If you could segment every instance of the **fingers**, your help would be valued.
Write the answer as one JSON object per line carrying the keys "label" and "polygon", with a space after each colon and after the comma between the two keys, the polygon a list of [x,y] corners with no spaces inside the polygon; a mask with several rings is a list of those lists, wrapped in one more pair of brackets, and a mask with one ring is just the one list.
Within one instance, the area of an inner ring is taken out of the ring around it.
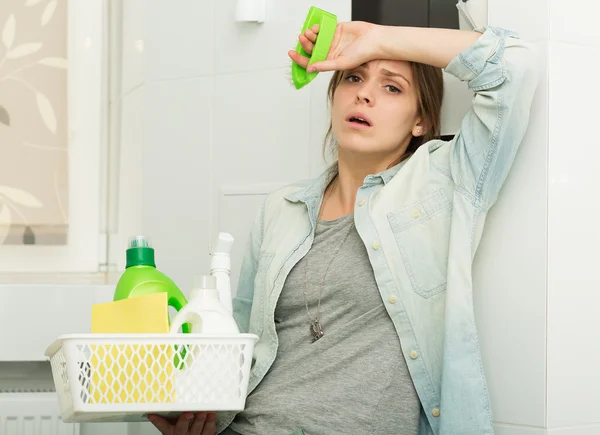
{"label": "fingers", "polygon": [[314,47],[314,43],[306,36],[304,34],[300,34],[302,35],[299,35],[299,40],[301,44],[302,47],[307,54],[311,55]]}
{"label": "fingers", "polygon": [[344,70],[350,68],[349,64],[343,56],[341,56],[334,59],[322,61],[323,62],[316,62],[312,64],[307,68],[307,72],[322,72],[329,71]]}
{"label": "fingers", "polygon": [[196,414],[194,421],[190,428],[189,433],[191,435],[202,435],[207,415],[205,412],[201,412]]}
{"label": "fingers", "polygon": [[310,28],[305,31],[304,35],[308,40],[314,44],[316,42],[318,31],[319,33],[319,26],[320,25],[316,24]]}
{"label": "fingers", "polygon": [[315,44],[317,39],[317,35],[319,30],[319,25],[315,23],[315,25],[308,29],[302,34],[299,35],[299,40],[303,49],[307,54],[311,55]]}
{"label": "fingers", "polygon": [[301,55],[294,50],[290,50],[288,53],[289,57],[296,63],[303,68],[306,68],[308,64],[309,60],[310,59],[306,57]]}
{"label": "fingers", "polygon": [[176,423],[173,434],[176,435],[187,435],[191,424],[194,418],[194,413],[182,413]]}
{"label": "fingers", "polygon": [[151,423],[164,435],[168,435],[171,433],[172,425],[165,419],[159,416],[155,415],[149,415],[148,418]]}
{"label": "fingers", "polygon": [[216,431],[216,414],[212,413],[209,413],[206,420],[203,431],[202,430],[201,435],[215,435]]}
{"label": "fingers", "polygon": [[[315,24],[310,28],[306,30],[303,34],[299,35],[299,41],[304,51],[310,56],[316,42],[318,31],[319,33],[319,24]],[[307,66],[310,59],[307,57],[301,55],[294,50],[290,50],[288,53],[289,57],[296,63],[302,67],[306,69]]]}

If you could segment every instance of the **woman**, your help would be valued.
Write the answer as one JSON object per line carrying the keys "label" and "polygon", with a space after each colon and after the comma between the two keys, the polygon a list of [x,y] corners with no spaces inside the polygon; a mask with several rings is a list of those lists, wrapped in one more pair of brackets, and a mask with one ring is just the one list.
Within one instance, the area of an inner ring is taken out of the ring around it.
{"label": "woman", "polygon": [[[359,21],[339,24],[328,60],[309,66],[308,71],[336,71],[330,85],[331,127],[328,135],[337,151],[337,162],[315,180],[289,186],[271,194],[265,202],[251,234],[234,305],[235,315],[241,329],[258,335],[245,411],[237,414],[184,414],[174,425],[155,417],[152,422],[165,434],[287,434],[294,433],[319,434],[486,435],[494,432],[473,314],[471,267],[488,211],[495,202],[526,129],[537,77],[531,52],[513,33],[490,27],[481,32],[380,26]],[[466,82],[475,93],[472,106],[454,140],[438,141],[443,90],[441,68]],[[319,31],[317,26],[298,38],[309,54]],[[308,60],[291,51],[291,59],[306,68]]]}

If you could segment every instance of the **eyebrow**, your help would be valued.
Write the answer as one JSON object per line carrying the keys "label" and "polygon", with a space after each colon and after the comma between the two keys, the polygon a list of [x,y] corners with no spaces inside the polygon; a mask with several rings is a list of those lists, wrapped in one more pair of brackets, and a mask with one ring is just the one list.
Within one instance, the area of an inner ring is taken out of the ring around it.
{"label": "eyebrow", "polygon": [[[408,83],[409,87],[411,85],[410,81],[403,75],[397,72],[395,72],[385,69],[381,69],[380,72],[384,75],[390,77],[399,77],[401,78]],[[358,67],[360,69],[367,69],[366,64],[363,64]]]}

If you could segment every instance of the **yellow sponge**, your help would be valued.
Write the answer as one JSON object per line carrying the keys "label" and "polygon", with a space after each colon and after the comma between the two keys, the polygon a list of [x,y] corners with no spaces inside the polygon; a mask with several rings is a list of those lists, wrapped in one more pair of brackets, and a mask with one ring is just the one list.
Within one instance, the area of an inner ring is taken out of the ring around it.
{"label": "yellow sponge", "polygon": [[134,297],[113,302],[97,304],[92,307],[92,333],[169,333],[168,302],[168,294],[165,292],[160,292],[147,295]]}
{"label": "yellow sponge", "polygon": [[[100,344],[94,346],[91,362],[90,403],[114,404],[119,403],[168,403],[174,401],[173,370],[173,349],[169,346],[147,345],[132,346],[121,344]],[[111,334],[169,333],[168,294],[161,292],[92,306],[92,333]]]}

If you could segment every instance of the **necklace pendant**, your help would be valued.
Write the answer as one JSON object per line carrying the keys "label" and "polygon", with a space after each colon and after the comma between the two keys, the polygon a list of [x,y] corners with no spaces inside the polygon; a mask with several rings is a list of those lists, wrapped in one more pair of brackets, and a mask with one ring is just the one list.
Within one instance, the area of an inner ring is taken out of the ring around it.
{"label": "necklace pendant", "polygon": [[321,338],[323,337],[324,333],[322,328],[318,320],[315,320],[311,322],[310,331],[311,334],[313,339],[312,341],[313,343],[317,341]]}

